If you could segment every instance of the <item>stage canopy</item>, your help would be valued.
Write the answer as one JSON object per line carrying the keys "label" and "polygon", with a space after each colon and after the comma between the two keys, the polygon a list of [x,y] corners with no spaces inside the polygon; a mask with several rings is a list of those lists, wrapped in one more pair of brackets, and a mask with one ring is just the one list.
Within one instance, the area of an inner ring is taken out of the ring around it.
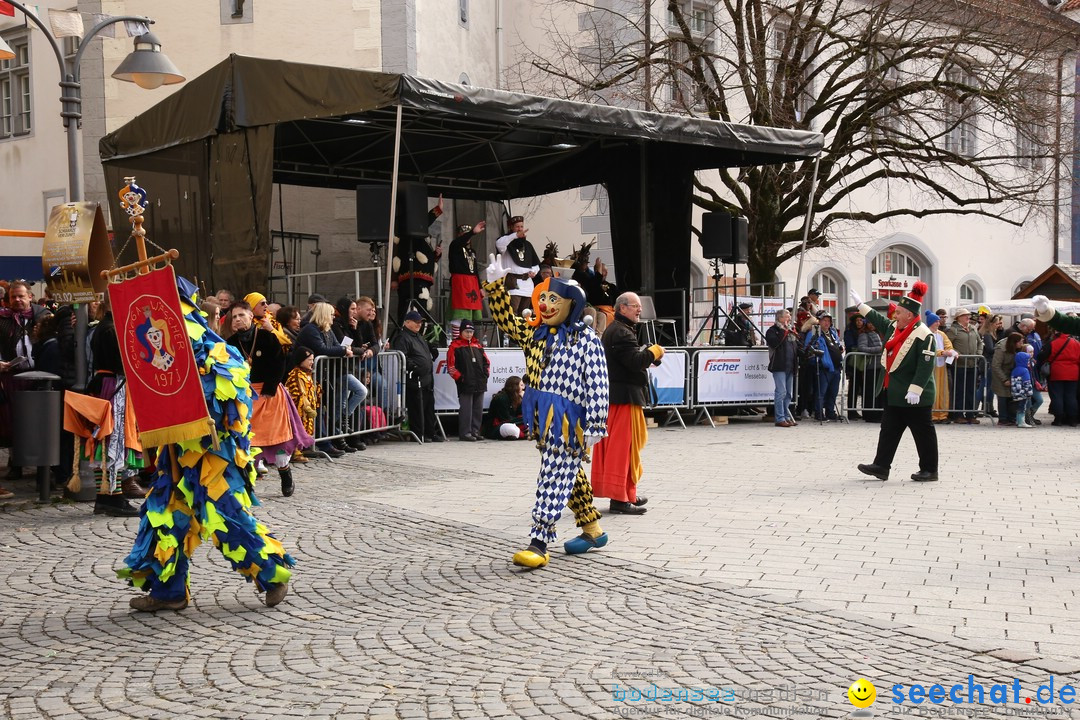
{"label": "stage canopy", "polygon": [[[232,55],[99,142],[108,188],[120,188],[126,175],[134,175],[157,196],[147,221],[152,239],[181,250],[180,270],[212,285],[240,288],[263,287],[267,278],[272,183],[352,189],[361,184],[391,183],[396,145],[400,148],[399,180],[425,183],[431,196],[499,201],[598,184],[608,186],[618,280],[623,288],[688,287],[692,173],[697,170],[799,161],[819,155],[824,141],[819,133],[733,124],[450,84],[415,77]],[[396,144],[398,106],[401,110],[400,145]],[[114,205],[112,218],[125,217]]]}

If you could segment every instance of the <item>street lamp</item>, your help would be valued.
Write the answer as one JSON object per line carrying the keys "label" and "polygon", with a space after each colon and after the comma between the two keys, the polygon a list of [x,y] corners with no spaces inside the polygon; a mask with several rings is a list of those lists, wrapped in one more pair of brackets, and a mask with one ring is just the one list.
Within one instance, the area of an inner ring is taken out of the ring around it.
{"label": "street lamp", "polygon": [[[81,101],[80,63],[88,42],[105,28],[119,22],[132,21],[150,25],[155,21],[141,16],[117,16],[107,18],[96,24],[81,38],[79,48],[72,60],[68,61],[48,25],[18,0],[7,0],[8,4],[20,10],[28,20],[38,27],[51,45],[60,69],[61,81],[61,115],[67,135],[67,144],[69,187],[69,203],[83,200],[83,178],[80,153]],[[186,80],[161,51],[160,43],[152,33],[148,32],[135,38],[135,49],[119,66],[113,77],[150,89],[166,84],[180,83]],[[80,304],[77,311],[76,342],[79,349],[84,348],[87,323],[85,304]],[[85,388],[87,372],[84,353],[79,350],[76,354],[76,389]],[[15,54],[10,46],[0,38],[0,60],[14,59]]]}

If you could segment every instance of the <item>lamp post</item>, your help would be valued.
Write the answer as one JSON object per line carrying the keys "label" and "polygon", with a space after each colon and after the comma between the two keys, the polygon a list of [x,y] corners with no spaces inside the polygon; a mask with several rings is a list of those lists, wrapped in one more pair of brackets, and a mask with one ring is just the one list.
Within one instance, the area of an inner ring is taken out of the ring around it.
{"label": "lamp post", "polygon": [[[40,29],[52,48],[59,66],[61,81],[61,114],[67,137],[69,202],[82,201],[84,192],[80,147],[81,133],[81,94],[80,67],[83,54],[90,40],[107,27],[119,22],[132,21],[150,25],[155,21],[141,16],[118,16],[106,18],[92,27],[80,40],[80,45],[73,59],[67,60],[57,40],[47,24],[18,0],[7,0],[9,4],[22,12],[26,18]],[[170,60],[161,52],[160,42],[150,31],[135,38],[134,51],[125,58],[112,76],[117,79],[132,82],[145,89],[153,89],[165,84],[176,84],[185,80]],[[76,343],[76,390],[85,388],[87,377],[85,346],[87,323],[87,307],[80,303],[77,308]],[[0,37],[0,60],[14,59],[15,53]]]}

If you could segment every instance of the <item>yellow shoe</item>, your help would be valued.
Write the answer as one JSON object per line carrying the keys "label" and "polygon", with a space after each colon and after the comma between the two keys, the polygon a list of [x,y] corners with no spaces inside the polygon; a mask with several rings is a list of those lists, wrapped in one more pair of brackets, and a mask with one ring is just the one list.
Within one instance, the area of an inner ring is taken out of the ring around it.
{"label": "yellow shoe", "polygon": [[513,564],[534,569],[548,565],[549,560],[549,553],[545,552],[541,554],[534,547],[530,547],[518,552],[513,555]]}

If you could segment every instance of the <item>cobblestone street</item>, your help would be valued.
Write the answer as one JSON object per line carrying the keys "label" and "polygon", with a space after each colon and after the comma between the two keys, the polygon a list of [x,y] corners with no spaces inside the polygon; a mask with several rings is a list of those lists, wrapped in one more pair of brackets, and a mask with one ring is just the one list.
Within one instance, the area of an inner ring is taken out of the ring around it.
{"label": "cobblestone street", "polygon": [[[1070,704],[1039,705],[1034,693],[1053,676],[1056,690],[1078,681],[1080,654],[1076,572],[1079,561],[1075,431],[1047,426],[1029,432],[985,426],[940,428],[942,481],[923,485],[906,479],[916,469],[907,437],[889,483],[866,480],[853,467],[871,459],[878,426],[859,423],[782,429],[754,421],[723,426],[650,431],[642,493],[650,498],[646,516],[603,518],[612,542],[602,551],[570,558],[556,547],[550,567],[529,573],[513,568],[508,557],[525,542],[538,456],[530,443],[379,444],[362,453],[297,469],[297,495],[282,500],[274,480],[263,483],[258,514],[299,561],[286,603],[269,610],[214,550],[198,550],[192,574],[193,605],[180,613],[134,614],[126,605],[133,592],[113,577],[133,538],[137,522],[92,515],[91,506],[9,503],[0,514],[0,581],[5,592],[0,619],[0,718],[552,717],[556,718],[641,716],[844,717],[853,711],[846,688],[860,676],[877,685],[876,717],[900,717],[915,710],[994,718],[1005,713],[1080,717]],[[893,685],[965,685],[970,675],[989,692],[994,683],[1009,685],[1008,705],[893,705]],[[32,480],[14,483],[22,500],[32,496]],[[561,540],[574,536],[573,519],[562,519]],[[1023,687],[1014,702],[1013,679]]]}

